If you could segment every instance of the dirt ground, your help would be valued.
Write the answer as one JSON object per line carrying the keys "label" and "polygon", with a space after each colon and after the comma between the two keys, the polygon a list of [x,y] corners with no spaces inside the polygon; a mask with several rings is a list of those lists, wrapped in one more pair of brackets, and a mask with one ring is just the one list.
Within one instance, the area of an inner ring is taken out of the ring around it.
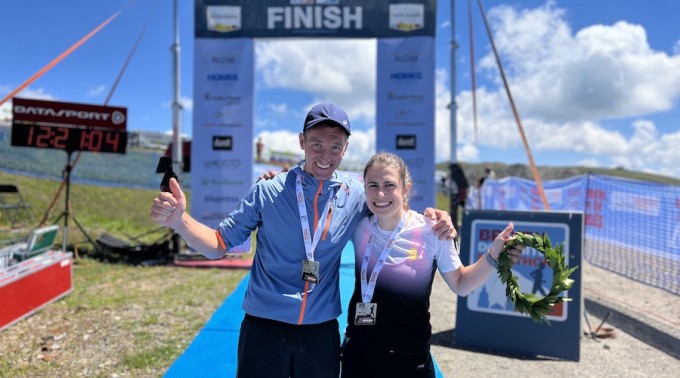
{"label": "dirt ground", "polygon": [[[461,349],[455,346],[456,297],[437,274],[431,298],[431,306],[433,333],[433,344],[432,353],[445,377],[476,377],[487,376],[524,377],[528,376],[553,377],[677,377],[680,370],[680,296],[639,283],[583,262],[583,294],[589,321],[593,328],[599,326],[605,315],[611,311],[611,315],[604,324],[602,328],[613,328],[608,338],[593,338],[582,333],[580,341],[580,361],[576,362],[537,357],[521,357]],[[588,331],[585,316],[582,322],[582,331]]]}

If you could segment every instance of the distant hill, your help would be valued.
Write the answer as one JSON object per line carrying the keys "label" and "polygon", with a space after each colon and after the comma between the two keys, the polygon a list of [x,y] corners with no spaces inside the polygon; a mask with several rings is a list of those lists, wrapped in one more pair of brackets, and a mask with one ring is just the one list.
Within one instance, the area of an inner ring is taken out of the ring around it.
{"label": "distant hill", "polygon": [[[659,175],[635,171],[629,171],[622,168],[613,169],[586,167],[564,167],[541,166],[537,167],[541,180],[545,181],[550,180],[562,179],[589,173],[600,174],[637,180],[662,183],[680,186],[680,179]],[[484,168],[489,167],[495,171],[497,179],[511,176],[529,179],[534,179],[533,175],[528,165],[524,164],[515,164],[509,165],[495,162],[491,163],[473,163],[459,162],[460,165],[463,170],[468,181],[471,184],[484,175]],[[441,163],[437,165],[437,170],[449,172],[449,163]]]}

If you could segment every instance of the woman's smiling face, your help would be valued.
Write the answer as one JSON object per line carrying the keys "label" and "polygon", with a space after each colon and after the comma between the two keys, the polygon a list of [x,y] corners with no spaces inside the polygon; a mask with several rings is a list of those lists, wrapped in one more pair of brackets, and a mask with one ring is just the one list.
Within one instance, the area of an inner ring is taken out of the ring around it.
{"label": "woman's smiling face", "polygon": [[378,217],[380,226],[389,229],[393,223],[395,227],[402,217],[408,189],[402,180],[397,167],[386,164],[379,163],[370,166],[366,172],[364,179],[367,204],[372,213]]}

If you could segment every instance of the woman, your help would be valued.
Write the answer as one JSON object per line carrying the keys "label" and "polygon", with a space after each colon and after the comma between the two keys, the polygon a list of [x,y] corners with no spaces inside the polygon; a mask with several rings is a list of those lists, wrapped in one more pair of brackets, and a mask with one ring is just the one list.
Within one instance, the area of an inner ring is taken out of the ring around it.
{"label": "woman", "polygon": [[[495,240],[484,258],[467,267],[463,266],[452,240],[438,240],[431,230],[431,222],[420,214],[407,208],[407,199],[411,184],[408,170],[401,158],[391,153],[377,153],[369,160],[364,171],[364,181],[367,203],[372,215],[362,220],[353,233],[356,260],[355,267],[356,283],[348,311],[348,324],[342,349],[342,376],[347,378],[388,376],[393,377],[435,377],[435,372],[430,353],[431,326],[429,322],[429,301],[435,270],[439,270],[447,284],[457,295],[465,296],[480,285],[497,269],[493,266],[513,228],[512,222]],[[509,249],[511,259],[516,262],[524,247]]]}

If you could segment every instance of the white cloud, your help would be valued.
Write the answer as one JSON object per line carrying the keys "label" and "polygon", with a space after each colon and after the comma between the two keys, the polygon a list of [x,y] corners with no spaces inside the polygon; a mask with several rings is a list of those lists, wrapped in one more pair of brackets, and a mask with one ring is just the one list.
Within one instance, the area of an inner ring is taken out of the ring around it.
{"label": "white cloud", "polygon": [[375,127],[367,131],[353,131],[349,139],[349,146],[344,158],[344,161],[348,163],[353,162],[355,163],[352,165],[360,165],[362,168],[369,159],[375,152]]}
{"label": "white cloud", "polygon": [[[44,100],[57,100],[54,96],[48,93],[42,88],[35,89],[27,87],[15,95],[14,97]],[[0,121],[5,122],[11,122],[12,116],[12,100],[10,99],[0,105]],[[4,85],[0,86],[0,100],[6,97],[14,88]]]}
{"label": "white cloud", "polygon": [[[180,105],[184,115],[191,119],[191,114],[189,114],[193,112],[193,98],[186,96],[182,96],[179,100]],[[172,109],[173,101],[165,101],[161,103],[161,108],[166,109]]]}
{"label": "white cloud", "polygon": [[[322,39],[320,40],[289,40],[261,41],[256,44],[256,68],[263,79],[263,85],[269,88],[293,89],[312,93],[316,97],[314,103],[331,101],[340,105],[352,116],[352,120],[362,118],[373,123],[375,116],[376,40],[340,40]],[[308,104],[307,110],[314,104]]]}
{"label": "white cloud", "polygon": [[[630,119],[672,109],[680,96],[680,56],[652,50],[648,44],[645,28],[622,21],[612,25],[594,25],[573,33],[564,19],[565,12],[549,1],[544,7],[521,10],[506,6],[495,7],[489,13],[496,45],[500,52],[517,111],[533,151],[565,151],[580,155],[583,162],[623,166],[628,169],[651,169],[659,173],[679,172],[680,158],[668,143],[680,138],[677,134],[659,132],[653,122]],[[472,117],[472,95],[469,91],[459,92],[458,137],[463,150],[473,145],[479,148],[516,149],[523,144],[492,52],[488,51],[479,64],[478,81],[485,80],[476,93],[480,136],[475,142]]]}
{"label": "white cloud", "polygon": [[182,109],[188,112],[193,112],[193,99],[192,97],[182,96],[180,99],[180,104],[181,102]]}
{"label": "white cloud", "polygon": [[92,97],[96,97],[102,94],[106,91],[106,86],[102,84],[94,88],[89,91],[88,96]]}
{"label": "white cloud", "polygon": [[[637,116],[669,109],[680,94],[680,56],[673,56],[651,50],[643,27],[623,22],[612,25],[592,25],[573,34],[563,17],[564,12],[548,3],[545,7],[521,11],[505,6],[494,8],[489,14],[494,26],[494,39],[500,52],[515,100],[523,116],[551,120],[571,121],[580,120],[596,121],[603,118]],[[498,69],[493,55],[489,54],[481,60],[481,73],[497,78]]]}
{"label": "white cloud", "polygon": [[625,151],[612,157],[612,161],[615,166],[621,166],[627,169],[655,172],[677,177],[680,176],[680,167],[677,162],[680,162],[680,151],[677,147],[680,142],[680,131],[660,135],[653,122],[646,120],[635,120],[633,124],[634,133],[625,145]]}
{"label": "white cloud", "polygon": [[[446,85],[448,78],[448,71],[440,68],[436,71],[435,80],[435,123],[436,127],[435,134],[435,149],[436,153],[435,157],[436,161],[449,161],[451,158],[451,119],[451,110],[449,107],[451,104],[451,94]],[[460,161],[461,155],[457,153],[456,159]]]}
{"label": "white cloud", "polygon": [[[27,87],[22,90],[13,97],[36,99],[41,100],[58,100],[58,98],[53,95],[49,93],[43,88],[37,88]],[[4,94],[0,97],[3,97],[9,94],[11,90],[15,90],[6,86],[0,87],[0,93]]]}
{"label": "white cloud", "polygon": [[597,167],[601,166],[601,163],[596,159],[591,158],[587,159],[583,159],[579,161],[577,165],[579,166],[588,167]]}
{"label": "white cloud", "polygon": [[463,161],[472,162],[479,161],[480,152],[476,146],[472,144],[466,144],[458,148],[457,155],[457,161]]}
{"label": "white cloud", "polygon": [[297,154],[301,160],[304,155],[303,151],[299,145],[298,133],[296,133],[284,130],[280,130],[276,131],[264,131],[257,135],[256,135],[254,140],[261,138],[264,145],[263,157],[266,159],[270,156],[273,151],[283,151]]}
{"label": "white cloud", "polygon": [[286,103],[279,103],[273,104],[275,103],[269,103],[268,105],[267,103],[267,108],[273,113],[279,115],[284,115],[288,114],[288,104]]}
{"label": "white cloud", "polygon": [[[574,32],[566,21],[567,11],[549,1],[542,7],[520,10],[506,5],[490,9],[489,18],[523,129],[534,153],[564,153],[573,162],[602,166],[622,166],[628,169],[648,169],[667,174],[680,175],[680,149],[674,148],[680,138],[674,127],[660,126],[651,121],[655,113],[674,109],[680,96],[680,42],[676,43],[673,55],[650,48],[644,27],[623,21],[610,25],[593,25]],[[370,126],[368,130],[353,130],[347,157],[366,159],[374,152],[375,82],[376,40],[324,40],[259,41],[256,45],[256,69],[267,89],[289,89],[311,93],[314,102],[331,101],[339,104],[352,116],[353,126],[361,119]],[[489,149],[499,153],[523,153],[522,138],[492,53],[488,48],[477,64],[478,85],[477,90],[478,131],[473,129],[472,92],[464,91],[457,93],[456,136],[456,159],[462,161],[486,161]],[[447,86],[448,67],[439,67],[436,74],[436,161],[448,161],[450,157],[450,90]],[[262,132],[266,143],[283,147],[297,145],[297,132]],[[267,104],[272,114],[288,114],[291,119],[301,119],[311,103],[300,109],[291,109],[283,104]],[[274,128],[261,119],[262,126]],[[469,64],[462,57],[459,65]],[[444,22],[439,29],[448,27]]]}

